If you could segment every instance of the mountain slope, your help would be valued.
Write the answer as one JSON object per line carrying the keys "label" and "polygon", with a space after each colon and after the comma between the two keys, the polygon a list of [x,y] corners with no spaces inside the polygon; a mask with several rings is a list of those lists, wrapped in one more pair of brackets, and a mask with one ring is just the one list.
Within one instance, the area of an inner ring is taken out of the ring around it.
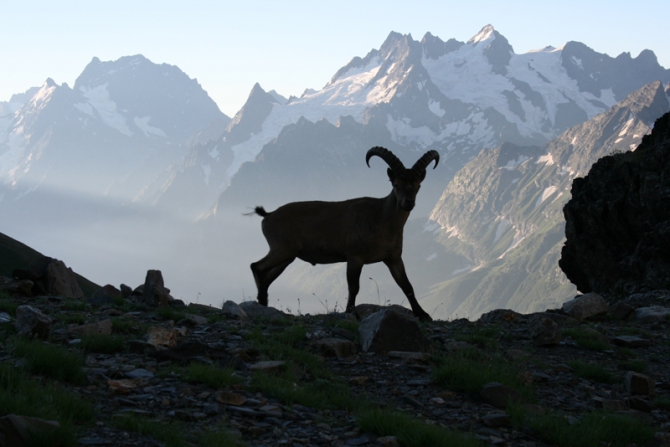
{"label": "mountain slope", "polygon": [[635,92],[603,114],[572,128],[543,147],[520,147],[510,144],[484,151],[454,177],[429,217],[443,229],[437,239],[449,252],[468,258],[461,270],[446,275],[454,277],[436,285],[421,301],[427,310],[435,309],[437,318],[460,317],[476,318],[484,312],[497,308],[510,308],[520,312],[533,312],[557,305],[571,297],[575,290],[557,266],[564,237],[564,224],[562,209],[568,199],[573,178],[585,175],[595,161],[607,154],[635,149],[644,135],[649,132],[655,119],[670,109],[662,84],[656,81]]}

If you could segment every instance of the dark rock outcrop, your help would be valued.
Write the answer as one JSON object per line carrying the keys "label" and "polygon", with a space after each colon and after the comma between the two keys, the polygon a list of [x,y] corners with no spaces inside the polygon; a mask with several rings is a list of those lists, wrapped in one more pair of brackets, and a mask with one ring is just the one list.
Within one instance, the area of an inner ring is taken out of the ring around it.
{"label": "dark rock outcrop", "polygon": [[657,120],[651,134],[644,137],[642,142],[634,152],[622,153],[604,157],[597,162],[585,178],[575,178],[571,192],[572,198],[564,208],[566,223],[566,240],[559,263],[561,268],[582,293],[596,292],[608,297],[667,288],[670,278],[670,114],[666,114]]}

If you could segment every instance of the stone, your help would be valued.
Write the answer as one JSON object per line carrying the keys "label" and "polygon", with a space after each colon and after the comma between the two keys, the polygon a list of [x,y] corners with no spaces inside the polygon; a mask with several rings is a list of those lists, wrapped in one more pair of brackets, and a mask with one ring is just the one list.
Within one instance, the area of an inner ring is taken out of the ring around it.
{"label": "stone", "polygon": [[202,326],[207,325],[209,320],[205,317],[199,315],[193,314],[186,314],[186,315],[185,319],[189,322],[197,326]]}
{"label": "stone", "polygon": [[239,304],[239,306],[246,314],[250,319],[265,318],[270,319],[274,319],[286,317],[288,315],[283,312],[275,308],[268,306],[264,306],[255,301],[247,301]]}
{"label": "stone", "polygon": [[622,336],[618,336],[613,338],[612,340],[615,345],[625,347],[633,348],[646,347],[651,345],[651,340],[645,339],[635,336],[630,336],[624,335]]}
{"label": "stone", "polygon": [[480,394],[485,401],[497,408],[505,409],[510,402],[523,402],[526,400],[517,391],[498,382],[491,382],[484,385]]}
{"label": "stone", "polygon": [[181,364],[187,364],[196,361],[204,363],[215,363],[222,367],[231,367],[237,370],[247,370],[247,365],[240,358],[232,354],[225,349],[217,346],[213,346],[199,342],[186,342],[173,347],[156,352],[153,354],[157,361],[169,361]]}
{"label": "stone", "polygon": [[314,344],[324,356],[334,356],[340,358],[345,358],[353,356],[357,350],[355,344],[351,341],[338,338],[324,338],[314,342]]}
{"label": "stone", "polygon": [[651,323],[663,321],[668,321],[670,314],[670,308],[659,306],[653,306],[649,307],[644,307],[636,309],[634,313],[636,321],[643,323]]}
{"label": "stone", "polygon": [[90,305],[97,306],[108,305],[113,304],[114,300],[123,298],[120,290],[112,285],[108,284],[103,287],[95,291],[87,301]]}
{"label": "stone", "polygon": [[133,289],[129,286],[125,284],[121,284],[120,287],[121,296],[125,299],[129,298],[132,294],[133,293]]}
{"label": "stone", "polygon": [[52,320],[38,309],[29,305],[22,305],[17,307],[16,314],[15,327],[19,335],[31,338],[47,339],[51,332]]}
{"label": "stone", "polygon": [[360,304],[355,307],[353,312],[359,320],[362,320],[373,314],[385,309],[391,309],[397,312],[405,315],[409,317],[414,318],[414,316],[411,310],[406,308],[399,305],[384,306],[380,305],[365,303],[367,304]]}
{"label": "stone", "polygon": [[154,374],[151,372],[145,369],[141,368],[136,368],[132,370],[125,373],[124,374],[127,378],[134,379],[136,378],[148,380],[153,378]]}
{"label": "stone", "polygon": [[410,317],[393,309],[383,309],[363,319],[359,326],[359,339],[364,352],[386,353],[392,351],[427,352],[430,348],[430,342],[421,332],[419,325],[414,317]]}
{"label": "stone", "polygon": [[625,401],[620,399],[609,399],[598,397],[594,397],[594,403],[597,408],[602,409],[608,411],[616,411],[627,410],[627,406]]}
{"label": "stone", "polygon": [[646,413],[651,413],[653,407],[649,401],[638,396],[630,396],[627,400],[628,406],[630,409],[640,411]]}
{"label": "stone", "polygon": [[534,346],[554,346],[559,344],[561,340],[561,332],[557,323],[551,319],[541,314],[537,314],[532,316],[529,320],[530,331]]}
{"label": "stone", "polygon": [[148,270],[145,279],[144,286],[142,290],[142,300],[144,304],[154,307],[164,307],[169,306],[169,302],[175,299],[170,294],[170,290],[164,286],[164,281],[160,270]]}
{"label": "stone", "polygon": [[66,267],[63,261],[53,259],[47,266],[45,274],[48,287],[47,294],[71,298],[80,299],[84,298],[83,292],[78,284],[77,279],[71,268]]}
{"label": "stone", "polygon": [[396,436],[385,436],[377,438],[377,442],[383,446],[384,447],[400,447],[400,444]]}
{"label": "stone", "polygon": [[5,277],[0,277],[0,291],[4,291],[11,294],[15,293],[24,296],[33,296],[33,288],[35,283],[29,279],[16,279]]}
{"label": "stone", "polygon": [[625,388],[630,395],[648,395],[652,396],[655,395],[655,382],[650,377],[643,374],[632,371],[629,371],[625,377]]}
{"label": "stone", "polygon": [[630,305],[624,302],[620,301],[613,306],[610,310],[610,317],[614,320],[624,320],[631,316],[635,309]]}
{"label": "stone", "polygon": [[285,361],[260,361],[250,366],[251,371],[260,371],[268,373],[273,374],[277,373],[281,371],[285,368]]}
{"label": "stone", "polygon": [[504,412],[496,411],[487,413],[482,419],[482,422],[486,425],[490,427],[499,427],[509,425],[510,421],[510,416]]}
{"label": "stone", "polygon": [[113,328],[112,319],[106,319],[98,322],[81,325],[77,326],[73,326],[69,328],[69,332],[78,336],[95,334],[106,335],[111,335]]}
{"label": "stone", "polygon": [[0,447],[28,447],[32,445],[31,436],[34,433],[43,433],[61,428],[59,422],[46,420],[32,417],[12,414],[8,414],[0,418]]}
{"label": "stone", "polygon": [[216,398],[217,402],[228,405],[239,406],[243,405],[247,402],[247,398],[241,395],[227,391],[223,390],[216,394]]}
{"label": "stone", "polygon": [[525,319],[525,316],[512,310],[506,309],[497,309],[488,312],[481,315],[478,321],[489,324],[498,323],[516,323],[521,321]]}
{"label": "stone", "polygon": [[224,303],[221,310],[224,315],[231,317],[243,319],[244,318],[248,318],[248,316],[244,310],[238,304],[234,302],[229,300]]}
{"label": "stone", "polygon": [[158,326],[151,326],[147,332],[148,336],[147,342],[155,346],[159,349],[163,349],[176,346],[179,333],[177,330]]}
{"label": "stone", "polygon": [[430,353],[420,352],[391,351],[387,353],[390,358],[398,358],[409,364],[427,364],[431,357]]}
{"label": "stone", "polygon": [[596,316],[604,314],[609,311],[609,307],[606,301],[599,295],[595,293],[587,293],[587,294],[576,297],[574,299],[563,304],[562,309],[566,314],[580,321]]}

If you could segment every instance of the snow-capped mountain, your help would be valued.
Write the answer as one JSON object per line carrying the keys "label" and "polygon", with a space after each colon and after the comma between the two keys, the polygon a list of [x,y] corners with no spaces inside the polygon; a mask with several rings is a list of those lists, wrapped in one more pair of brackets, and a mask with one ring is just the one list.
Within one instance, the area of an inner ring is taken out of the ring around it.
{"label": "snow-capped mountain", "polygon": [[[441,192],[455,172],[484,148],[491,148],[507,142],[523,145],[541,145],[556,137],[569,128],[605,111],[633,91],[655,80],[670,82],[670,72],[659,65],[651,51],[644,51],[635,59],[626,52],[615,58],[600,54],[577,42],[570,42],[559,48],[550,47],[517,55],[505,37],[488,25],[466,43],[451,39],[445,42],[428,32],[419,43],[410,36],[392,32],[378,50],[374,49],[363,58],[355,57],[320,90],[308,90],[299,98],[285,99],[265,92],[256,84],[246,104],[218,142],[194,150],[200,155],[189,155],[192,162],[173,172],[173,184],[188,184],[211,204],[228,185],[244,163],[256,160],[263,148],[280,136],[282,130],[302,119],[315,123],[324,120],[335,126],[346,115],[364,126],[375,125],[378,140],[390,140],[406,151],[438,150],[441,154],[444,173],[434,190]],[[429,193],[430,201],[439,199],[439,193]],[[220,155],[217,161],[207,155],[212,153]]]}
{"label": "snow-capped mountain", "polygon": [[483,313],[498,308],[510,308],[520,312],[531,312],[557,307],[577,292],[557,265],[565,235],[562,209],[569,199],[573,178],[586,175],[598,159],[611,153],[634,150],[654,125],[655,120],[670,110],[670,104],[661,83],[656,81],[632,93],[607,111],[586,122],[573,127],[542,147],[521,147],[509,144],[483,151],[454,177],[431,213],[427,230],[439,230],[433,238],[442,249],[434,251],[439,254],[424,263],[449,263],[455,257],[461,258],[461,265],[442,272],[442,278],[423,296],[422,305],[440,318],[461,317],[476,318]]}
{"label": "snow-capped mountain", "polygon": [[229,121],[198,83],[173,65],[155,64],[138,54],[110,62],[102,62],[96,57],[90,62],[71,88],[66,84],[58,85],[49,78],[37,91],[30,91],[21,97],[13,97],[5,108],[4,131],[0,136],[0,180],[13,191],[14,198],[43,185],[66,191],[108,196],[129,201],[147,188],[164,176],[169,165],[178,163],[187,151],[186,141],[215,121],[223,128]]}

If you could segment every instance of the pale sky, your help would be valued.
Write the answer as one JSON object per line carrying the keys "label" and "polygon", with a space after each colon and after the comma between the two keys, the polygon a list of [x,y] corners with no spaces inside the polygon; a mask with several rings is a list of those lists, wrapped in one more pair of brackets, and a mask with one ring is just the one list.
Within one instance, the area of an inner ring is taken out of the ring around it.
{"label": "pale sky", "polygon": [[634,58],[644,49],[653,50],[663,68],[670,68],[670,47],[667,0],[609,1],[572,0],[552,1],[483,1],[453,2],[445,0],[432,1],[358,0],[319,1],[201,0],[178,1],[160,0],[24,0],[2,2],[0,32],[0,101],[9,100],[10,96],[42,84],[49,76],[59,84],[66,82],[71,86],[93,57],[113,61],[123,56],[141,54],[154,62],[175,65],[199,82],[224,112],[231,117],[242,107],[255,82],[267,90],[275,90],[285,96],[299,96],[307,88],[321,89],[339,69],[355,56],[363,57],[373,48],[378,49],[392,30],[420,40],[427,31],[446,41],[450,38],[466,41],[489,23],[508,40],[518,54],[550,45],[559,47],[572,40],[582,42],[596,51],[613,56],[629,51]]}

